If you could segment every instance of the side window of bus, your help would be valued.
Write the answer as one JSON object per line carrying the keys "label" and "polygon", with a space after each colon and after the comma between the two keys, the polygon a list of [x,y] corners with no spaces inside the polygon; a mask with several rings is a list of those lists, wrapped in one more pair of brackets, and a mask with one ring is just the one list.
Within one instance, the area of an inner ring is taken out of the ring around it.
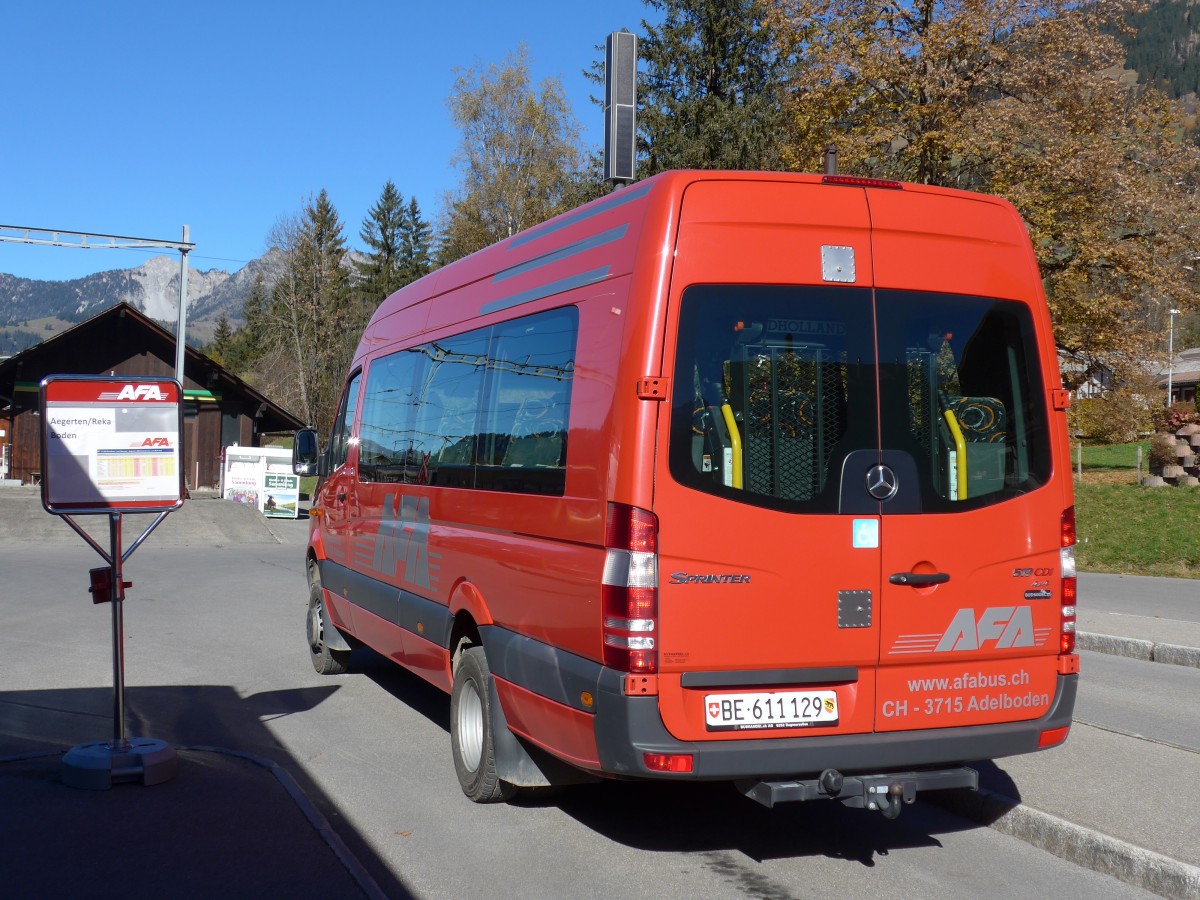
{"label": "side window of bus", "polygon": [[564,493],[569,411],[579,313],[574,306],[500,324],[493,329],[488,368],[486,419],[480,434],[477,486],[485,489],[555,495]]}
{"label": "side window of bus", "polygon": [[428,361],[415,412],[415,421],[411,437],[414,453],[420,454],[427,476],[426,483],[444,486],[473,487],[478,415],[488,348],[488,330],[481,330],[426,344],[420,349]]}
{"label": "side window of bus", "polygon": [[562,496],[564,492],[568,421],[579,312],[570,307],[541,313],[395,352],[372,361],[367,371],[360,430],[359,478],[363,481],[460,487]]}
{"label": "side window of bus", "polygon": [[414,445],[413,422],[419,388],[428,358],[421,348],[400,351],[374,360],[369,367],[363,395],[363,410],[360,429],[359,464],[359,479],[364,482],[409,483],[424,483],[423,473],[426,460]]}
{"label": "side window of bus", "polygon": [[357,406],[358,391],[362,372],[357,372],[352,376],[343,395],[335,421],[330,443],[329,471],[333,471],[345,464],[348,454],[350,434]]}

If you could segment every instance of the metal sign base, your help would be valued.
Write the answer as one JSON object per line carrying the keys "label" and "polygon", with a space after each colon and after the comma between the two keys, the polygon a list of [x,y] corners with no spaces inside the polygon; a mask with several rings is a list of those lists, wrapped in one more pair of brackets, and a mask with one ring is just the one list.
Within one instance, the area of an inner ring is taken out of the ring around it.
{"label": "metal sign base", "polygon": [[113,669],[113,738],[109,741],[98,741],[77,745],[65,755],[62,764],[62,781],[67,786],[86,789],[107,790],[115,783],[136,781],[147,786],[162,783],[176,776],[176,751],[163,741],[151,738],[125,739],[125,723],[123,623],[124,582],[122,572],[122,564],[165,518],[169,511],[163,511],[123,554],[121,545],[122,515],[118,512],[109,513],[110,547],[108,553],[67,514],[59,515],[110,564],[108,587],[112,613]]}
{"label": "metal sign base", "polygon": [[150,738],[135,738],[120,747],[111,742],[94,742],[77,745],[64,755],[61,772],[63,783],[69,787],[96,790],[109,790],[114,783],[131,782],[152,785],[168,781],[176,775],[177,757],[175,749],[161,740]]}

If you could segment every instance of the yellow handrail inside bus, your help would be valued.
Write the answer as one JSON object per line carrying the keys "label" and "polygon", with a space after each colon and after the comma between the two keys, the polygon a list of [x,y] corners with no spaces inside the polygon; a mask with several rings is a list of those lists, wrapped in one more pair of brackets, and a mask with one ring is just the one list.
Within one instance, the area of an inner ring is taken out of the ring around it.
{"label": "yellow handrail inside bus", "polygon": [[731,406],[726,403],[721,406],[722,417],[729,432],[732,452],[732,486],[736,489],[742,489],[743,484],[742,461],[742,444],[740,436]]}
{"label": "yellow handrail inside bus", "polygon": [[967,464],[966,443],[956,418],[951,410],[946,410],[943,414],[954,441],[956,449],[956,465],[957,499],[962,500],[967,499],[968,484],[967,479]]}

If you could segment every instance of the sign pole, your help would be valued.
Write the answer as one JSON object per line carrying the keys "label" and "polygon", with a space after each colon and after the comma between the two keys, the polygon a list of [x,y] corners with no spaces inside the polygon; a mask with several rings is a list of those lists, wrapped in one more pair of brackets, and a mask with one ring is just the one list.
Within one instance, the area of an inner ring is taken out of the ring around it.
{"label": "sign pole", "polygon": [[110,584],[109,597],[112,608],[114,709],[113,741],[110,749],[116,752],[125,752],[131,749],[125,734],[123,618],[123,599],[121,541],[122,516],[119,512],[110,513]]}

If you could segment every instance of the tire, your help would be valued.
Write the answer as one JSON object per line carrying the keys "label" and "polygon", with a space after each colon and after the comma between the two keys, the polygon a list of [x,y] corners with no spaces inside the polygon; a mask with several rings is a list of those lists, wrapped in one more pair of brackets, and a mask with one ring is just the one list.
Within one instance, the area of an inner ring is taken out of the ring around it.
{"label": "tire", "polygon": [[454,673],[451,702],[451,746],[455,769],[462,790],[469,799],[477,803],[503,802],[515,796],[517,788],[500,780],[497,774],[494,743],[494,726],[490,700],[490,673],[483,647],[473,646],[462,653]]}
{"label": "tire", "polygon": [[326,641],[326,631],[334,627],[329,621],[325,606],[323,589],[318,581],[311,581],[310,586],[310,593],[306,623],[306,629],[311,661],[316,672],[322,675],[344,674],[348,670],[349,651],[330,649]]}

